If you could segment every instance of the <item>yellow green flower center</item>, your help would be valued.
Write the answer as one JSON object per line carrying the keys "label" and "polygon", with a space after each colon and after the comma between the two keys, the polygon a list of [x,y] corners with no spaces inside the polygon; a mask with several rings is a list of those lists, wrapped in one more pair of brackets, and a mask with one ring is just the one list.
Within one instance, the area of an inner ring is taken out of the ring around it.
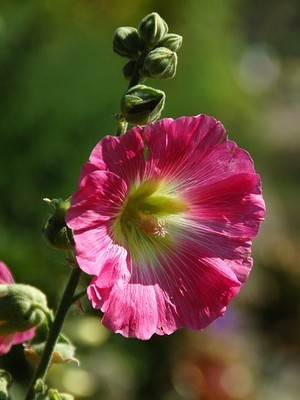
{"label": "yellow green flower center", "polygon": [[112,233],[115,241],[128,249],[134,261],[139,263],[146,259],[155,261],[158,255],[173,248],[174,244],[174,237],[172,237],[172,223],[174,223],[174,217],[186,211],[187,207],[186,203],[175,194],[171,187],[160,181],[146,181],[137,185],[133,185],[112,228]]}

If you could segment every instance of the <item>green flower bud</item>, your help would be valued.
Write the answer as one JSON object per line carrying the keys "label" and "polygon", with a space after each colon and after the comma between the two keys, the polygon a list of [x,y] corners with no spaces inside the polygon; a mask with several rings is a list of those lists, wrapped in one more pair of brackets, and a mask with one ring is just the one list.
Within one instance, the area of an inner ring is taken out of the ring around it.
{"label": "green flower bud", "polygon": [[176,72],[177,62],[177,57],[176,53],[164,47],[158,47],[151,51],[147,56],[144,62],[143,69],[143,74],[148,77],[160,79],[168,79],[173,78]]}
{"label": "green flower bud", "polygon": [[159,42],[164,38],[168,31],[168,26],[166,22],[160,17],[160,15],[155,12],[153,12],[142,19],[138,27],[139,34],[144,43],[146,48],[152,48]]}
{"label": "green flower bud", "polygon": [[141,47],[141,41],[137,29],[132,27],[121,27],[116,30],[113,40],[113,50],[121,56],[130,58],[135,59],[139,56],[139,51]]}
{"label": "green flower bud", "polygon": [[40,324],[43,320],[45,315],[44,311],[47,311],[47,303],[45,295],[39,290],[29,285],[17,284],[8,284],[6,285],[0,284],[0,334],[10,334],[25,331]]}
{"label": "green flower bud", "polygon": [[74,396],[73,396],[70,394],[64,393],[60,393],[55,389],[49,389],[48,394],[48,399],[51,400],[74,400]]}
{"label": "green flower bud", "polygon": [[133,60],[129,60],[124,66],[122,70],[123,72],[124,78],[129,81],[131,80],[132,76],[136,66],[136,61]]}
{"label": "green flower bud", "polygon": [[9,398],[9,392],[8,392],[10,384],[11,384],[12,380],[12,379],[9,373],[4,370],[1,369],[0,372],[0,400],[8,400]]}
{"label": "green flower bud", "polygon": [[66,225],[65,220],[65,214],[68,209],[70,205],[69,199],[65,200],[59,199],[43,199],[47,202],[54,212],[54,213],[46,218],[43,224],[42,233],[45,240],[49,245],[58,249],[69,250],[73,249],[74,244],[72,232]]}
{"label": "green flower bud", "polygon": [[164,38],[158,43],[158,47],[164,47],[174,52],[177,52],[180,48],[182,44],[183,37],[177,34],[173,33],[167,33]]}
{"label": "green flower bud", "polygon": [[[75,353],[75,348],[68,338],[61,334],[60,335],[54,349],[52,356],[51,363],[54,364],[64,364],[73,361],[79,364],[79,361],[74,357]],[[39,363],[45,347],[46,343],[46,337],[45,340],[40,342],[34,340],[28,345],[24,349],[24,353],[27,360],[32,363],[35,364]]]}
{"label": "green flower bud", "polygon": [[121,110],[124,117],[128,123],[134,124],[145,125],[158,119],[164,106],[165,98],[165,94],[161,91],[141,84],[135,86],[128,90],[122,98],[121,103]]}

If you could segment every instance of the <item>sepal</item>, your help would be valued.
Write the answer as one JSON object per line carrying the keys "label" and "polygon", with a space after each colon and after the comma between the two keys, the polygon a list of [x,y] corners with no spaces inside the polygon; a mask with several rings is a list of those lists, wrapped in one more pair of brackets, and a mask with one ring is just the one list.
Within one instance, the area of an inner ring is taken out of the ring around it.
{"label": "sepal", "polygon": [[[39,363],[45,347],[47,338],[49,333],[49,320],[41,324],[37,329],[35,337],[32,341],[24,346],[24,353],[26,358],[30,363],[35,364]],[[51,360],[51,364],[64,364],[73,361],[79,365],[79,361],[74,357],[75,353],[75,347],[68,338],[64,334],[60,334],[56,343]],[[50,319],[50,325],[52,324],[53,316],[49,314],[47,319]]]}
{"label": "sepal", "polygon": [[160,116],[163,109],[165,100],[165,96],[164,92],[144,85],[136,85],[127,91],[122,98],[121,103],[121,108],[122,114],[127,122],[132,124],[145,125],[158,119]]}
{"label": "sepal", "polygon": [[57,389],[49,388],[45,385],[42,379],[38,379],[35,385],[34,389],[35,395],[34,400],[74,400],[74,396],[70,394],[64,393],[59,393]]}

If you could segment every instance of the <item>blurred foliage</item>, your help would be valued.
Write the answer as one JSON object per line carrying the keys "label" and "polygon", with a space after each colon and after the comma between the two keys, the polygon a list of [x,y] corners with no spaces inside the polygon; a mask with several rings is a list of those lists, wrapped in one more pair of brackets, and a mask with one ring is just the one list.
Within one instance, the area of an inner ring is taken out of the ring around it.
{"label": "blurred foliage", "polygon": [[[268,213],[259,237],[255,242],[255,266],[247,284],[224,318],[215,322],[205,333],[181,331],[169,337],[155,337],[147,342],[123,339],[106,331],[88,304],[83,304],[87,314],[70,318],[65,327],[78,347],[78,358],[82,360],[80,370],[74,365],[53,368],[50,377],[51,384],[63,391],[73,391],[77,399],[210,400],[296,400],[300,391],[300,276],[298,251],[300,238],[299,187],[300,156],[300,52],[299,39],[300,3],[296,0],[281,2],[249,0],[211,0],[162,1],[70,0],[1,0],[0,5],[0,150],[0,256],[13,270],[16,280],[36,285],[46,293],[51,307],[55,307],[68,273],[62,254],[47,247],[41,239],[41,225],[48,211],[42,199],[56,197],[66,198],[75,190],[81,166],[98,140],[105,135],[115,132],[116,126],[112,114],[119,111],[119,101],[126,87],[121,70],[123,61],[112,52],[112,39],[115,29],[122,25],[136,25],[148,12],[157,11],[167,20],[171,31],[181,34],[184,39],[179,55],[178,72],[174,80],[159,83],[149,80],[149,84],[166,91],[167,99],[164,116],[174,117],[204,113],[213,115],[224,123],[231,138],[250,151],[263,180]],[[24,361],[21,346],[16,346],[9,355],[1,357],[0,368],[7,368],[14,377],[14,399],[21,399],[22,387],[30,378],[32,370]]]}

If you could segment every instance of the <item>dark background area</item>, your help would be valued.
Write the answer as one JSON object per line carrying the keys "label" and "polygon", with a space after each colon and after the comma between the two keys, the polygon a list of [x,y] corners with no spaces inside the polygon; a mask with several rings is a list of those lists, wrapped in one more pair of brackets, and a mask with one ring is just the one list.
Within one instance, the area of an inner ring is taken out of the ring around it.
{"label": "dark background area", "polygon": [[[91,150],[102,136],[115,133],[116,127],[112,114],[119,111],[119,101],[127,85],[120,72],[125,60],[113,54],[111,42],[116,27],[127,25],[136,26],[147,13],[157,10],[168,23],[170,31],[181,34],[184,38],[175,79],[161,82],[149,80],[148,84],[166,91],[167,99],[163,116],[176,118],[182,115],[209,114],[222,121],[231,139],[250,152],[262,177],[267,209],[266,219],[258,237],[254,241],[254,268],[247,283],[230,306],[225,316],[203,332],[179,331],[169,337],[154,337],[146,342],[124,338],[109,332],[101,326],[99,315],[92,311],[88,303],[84,303],[85,314],[72,311],[64,329],[77,346],[77,355],[81,362],[80,369],[75,363],[52,367],[48,382],[64,391],[73,393],[77,399],[114,400],[298,400],[300,391],[300,274],[299,255],[300,233],[300,154],[300,5],[298,0],[275,1],[239,0],[136,1],[96,0],[0,1],[0,258],[9,265],[17,281],[37,286],[46,293],[51,307],[55,308],[69,273],[63,254],[46,246],[41,237],[41,225],[49,210],[42,198],[67,197],[76,189],[79,173]],[[33,369],[26,363],[21,346],[15,346],[11,352],[0,359],[0,367],[8,370],[14,377],[14,400],[20,400]]]}

